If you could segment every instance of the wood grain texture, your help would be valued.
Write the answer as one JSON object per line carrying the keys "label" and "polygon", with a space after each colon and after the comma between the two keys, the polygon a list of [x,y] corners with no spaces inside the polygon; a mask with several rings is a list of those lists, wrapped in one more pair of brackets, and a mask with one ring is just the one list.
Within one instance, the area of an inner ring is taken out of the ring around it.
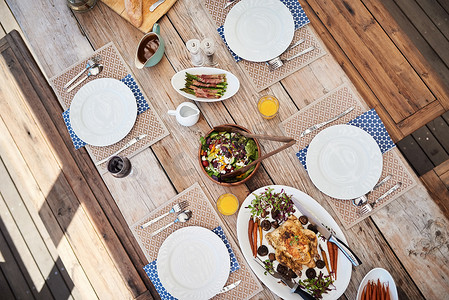
{"label": "wood grain texture", "polygon": [[[138,70],[133,65],[135,47],[143,34],[100,2],[90,13],[75,15],[86,37],[72,28],[73,40],[68,33],[58,40],[57,35],[42,40],[32,30],[38,19],[24,18],[27,3],[14,3],[13,10],[33,47],[44,49],[47,43],[70,43],[84,38],[81,51],[68,59],[62,52],[49,53],[39,50],[44,69],[53,75],[93,51],[87,40],[95,49],[113,40],[171,134],[130,160],[137,168],[137,176],[119,180],[107,175],[103,177],[115,200],[119,210],[111,209],[112,213],[121,214],[128,224],[156,208],[177,193],[198,181],[213,204],[223,192],[233,192],[242,202],[250,191],[268,184],[285,184],[299,189],[311,195],[332,214],[325,196],[316,189],[295,157],[295,149],[288,149],[266,160],[256,176],[245,185],[232,188],[224,188],[215,184],[202,174],[196,156],[199,145],[198,139],[213,126],[225,123],[237,123],[259,134],[281,134],[278,123],[342,83],[351,82],[371,107],[376,107],[385,119],[388,127],[398,137],[404,133],[395,127],[396,121],[409,117],[427,101],[428,89],[419,95],[413,95],[415,102],[408,104],[408,98],[398,92],[397,81],[410,79],[411,74],[393,74],[394,80],[389,78],[394,68],[380,62],[378,57],[363,45],[364,40],[372,37],[359,30],[348,9],[325,1],[310,1],[304,5],[316,31],[323,39],[330,53],[337,53],[337,58],[328,55],[288,77],[259,94],[254,91],[241,66],[235,63],[220,40],[215,27],[200,1],[179,0],[160,21],[162,35],[167,42],[165,57],[155,67]],[[447,232],[447,219],[422,186],[418,187],[345,233],[351,247],[363,260],[363,266],[355,268],[344,298],[354,299],[359,284],[365,274],[375,266],[385,267],[397,281],[402,299],[440,298],[449,292],[446,284],[447,264],[447,251],[436,237],[436,231]],[[179,126],[166,112],[185,100],[170,85],[171,76],[177,71],[192,66],[183,42],[189,39],[211,37],[216,41],[219,66],[232,72],[241,80],[241,88],[235,96],[223,102],[198,104],[202,114],[200,120],[195,126],[187,128]],[[281,101],[279,116],[266,121],[259,116],[256,106],[259,95],[268,93],[276,95]],[[69,147],[70,142],[55,110],[49,109],[57,99],[53,98],[45,105],[58,129],[52,134],[64,136],[65,147]],[[235,240],[236,216],[222,217],[225,225]],[[98,176],[88,170],[88,156],[84,156],[76,162],[81,164],[87,177]],[[253,299],[277,299],[275,295],[266,289]],[[262,142],[262,150],[265,154],[279,145],[275,142]],[[46,11],[52,21],[60,12],[63,20],[68,20],[61,7],[61,12]],[[50,60],[57,55],[62,66],[58,69]],[[428,251],[422,247],[429,241],[436,251]],[[348,35],[356,40],[354,45],[344,40]],[[362,19],[361,24],[371,26],[369,19]],[[393,118],[389,115],[397,108],[401,110]],[[374,24],[375,32],[375,37],[379,36],[379,27]],[[63,169],[66,177],[74,169]],[[366,15],[366,9],[362,9],[358,14]],[[124,224],[117,221],[115,229]],[[53,151],[59,161],[63,158]],[[105,208],[114,206],[103,202]],[[73,189],[81,187],[73,182]],[[88,207],[89,203],[83,203],[83,207]],[[53,142],[60,145],[55,137]],[[337,11],[338,15],[328,13]],[[71,153],[72,157],[80,155]]]}

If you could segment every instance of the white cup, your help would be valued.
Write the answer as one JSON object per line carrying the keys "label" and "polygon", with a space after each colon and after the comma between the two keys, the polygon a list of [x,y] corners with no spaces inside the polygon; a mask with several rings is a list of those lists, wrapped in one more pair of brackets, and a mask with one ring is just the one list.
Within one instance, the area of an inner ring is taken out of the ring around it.
{"label": "white cup", "polygon": [[190,102],[183,102],[175,109],[177,110],[169,110],[168,113],[169,115],[176,116],[176,119],[179,124],[183,126],[191,126],[197,123],[198,119],[199,121],[200,111],[196,105]]}

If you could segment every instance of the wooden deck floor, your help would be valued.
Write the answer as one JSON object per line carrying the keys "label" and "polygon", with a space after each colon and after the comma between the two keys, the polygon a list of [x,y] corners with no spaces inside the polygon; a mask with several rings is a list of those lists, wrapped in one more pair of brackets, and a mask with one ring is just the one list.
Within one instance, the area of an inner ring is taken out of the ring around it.
{"label": "wooden deck floor", "polygon": [[[143,255],[135,242],[127,238],[131,236],[124,221],[117,212],[111,197],[101,180],[90,168],[91,162],[86,153],[70,151],[70,141],[58,140],[55,128],[48,128],[54,122],[27,103],[25,95],[31,91],[24,89],[8,99],[21,99],[22,102],[0,103],[0,294],[2,299],[36,299],[150,298],[151,286],[141,269],[144,263]],[[449,63],[448,54],[448,16],[449,9],[447,1],[414,0],[342,1],[337,4],[324,1],[300,1],[321,37],[373,108],[378,109],[393,138],[397,142],[448,110]],[[382,31],[408,59],[414,73],[422,77],[433,101],[425,101],[409,111],[396,99],[387,99],[376,93],[376,78],[379,74],[371,74],[363,61],[363,45],[369,45],[369,38],[378,38]],[[449,165],[446,163],[422,176],[437,202],[448,212],[448,174]],[[0,0],[0,38],[13,29],[21,30],[4,0]],[[359,18],[355,24],[348,21],[354,11]],[[58,143],[65,153],[55,152],[54,143]],[[355,49],[348,39],[356,42],[361,46]],[[358,38],[360,28],[364,29],[365,36]],[[428,65],[434,69],[431,73],[426,73]],[[13,77],[3,74],[8,80],[15,81]],[[35,156],[36,148],[42,156]],[[342,13],[337,18],[335,11]]]}

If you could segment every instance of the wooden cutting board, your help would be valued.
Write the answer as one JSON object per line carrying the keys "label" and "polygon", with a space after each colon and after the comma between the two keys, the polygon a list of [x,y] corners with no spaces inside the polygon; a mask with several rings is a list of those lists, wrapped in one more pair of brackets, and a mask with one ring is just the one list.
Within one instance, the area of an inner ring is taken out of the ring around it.
{"label": "wooden cutting board", "polygon": [[[143,0],[143,23],[138,29],[145,33],[151,31],[154,24],[156,22],[172,7],[176,0],[165,0],[165,2],[160,5],[152,12],[148,11],[150,6],[158,0]],[[125,7],[124,0],[100,0],[113,10],[125,19],[129,21],[128,13],[125,11]]]}

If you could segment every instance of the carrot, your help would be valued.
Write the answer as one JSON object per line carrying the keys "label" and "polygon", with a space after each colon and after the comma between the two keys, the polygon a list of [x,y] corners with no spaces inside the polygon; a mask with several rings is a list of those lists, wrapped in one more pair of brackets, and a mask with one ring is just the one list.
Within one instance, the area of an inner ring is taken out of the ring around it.
{"label": "carrot", "polygon": [[257,257],[257,239],[258,229],[258,225],[257,220],[255,223],[254,221],[253,236],[253,253],[254,257]]}
{"label": "carrot", "polygon": [[260,225],[261,223],[259,219],[258,218],[258,223],[257,221],[259,229],[260,244],[262,247],[263,236],[262,227]]}
{"label": "carrot", "polygon": [[380,282],[380,279],[378,279],[377,284],[377,300],[382,300],[382,286]]}
{"label": "carrot", "polygon": [[373,282],[373,287],[372,292],[373,290],[372,297],[371,299],[376,300],[377,298],[377,287],[375,282]]}
{"label": "carrot", "polygon": [[389,283],[388,285],[387,283],[386,290],[386,300],[390,300]]}
{"label": "carrot", "polygon": [[252,217],[250,217],[248,225],[248,236],[250,244],[251,250],[254,256],[253,236],[253,233],[254,221]]}
{"label": "carrot", "polygon": [[327,241],[327,245],[328,249],[330,262],[331,268],[332,273],[334,273],[334,278],[335,276],[334,270],[333,253],[334,249],[331,242]]}
{"label": "carrot", "polygon": [[365,285],[362,291],[362,293],[361,300],[367,300],[367,285]]}
{"label": "carrot", "polygon": [[332,243],[333,251],[333,255],[334,265],[333,270],[335,274],[335,281],[337,278],[337,271],[338,257],[338,253],[339,251],[338,246]]}
{"label": "carrot", "polygon": [[366,298],[367,300],[371,299],[371,285],[370,281],[368,281],[367,286]]}
{"label": "carrot", "polygon": [[330,268],[329,267],[329,263],[327,258],[327,254],[326,253],[321,246],[320,244],[319,246],[321,253],[322,256],[325,263],[326,268],[328,272],[329,276],[331,276]]}

